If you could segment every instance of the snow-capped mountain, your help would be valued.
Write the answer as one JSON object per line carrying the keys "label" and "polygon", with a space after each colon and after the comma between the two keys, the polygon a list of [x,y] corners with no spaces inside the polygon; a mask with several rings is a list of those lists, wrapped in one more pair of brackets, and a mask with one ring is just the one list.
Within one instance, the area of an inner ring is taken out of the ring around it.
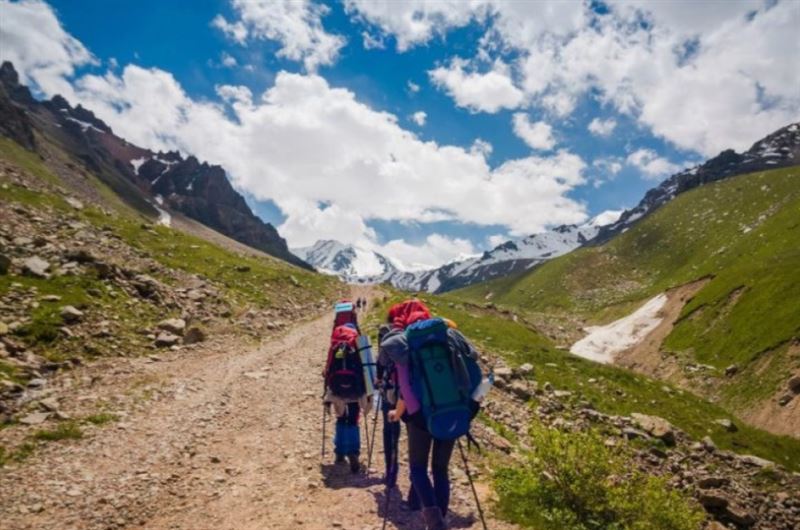
{"label": "snow-capped mountain", "polygon": [[[474,283],[526,270],[542,262],[564,254],[580,246],[597,235],[600,226],[596,218],[584,224],[561,226],[546,232],[508,241],[481,255],[449,263],[435,269],[420,271],[404,271],[385,256],[365,248],[333,241],[320,241],[309,247],[294,249],[295,254],[321,272],[336,275],[350,283],[382,283],[387,282],[400,289],[436,293],[448,291]],[[617,217],[604,214],[604,222],[613,222]]]}
{"label": "snow-capped mountain", "polygon": [[321,272],[338,276],[349,283],[380,283],[388,280],[400,270],[386,257],[373,251],[360,246],[344,244],[334,240],[321,240],[311,246],[293,249],[294,254]]}

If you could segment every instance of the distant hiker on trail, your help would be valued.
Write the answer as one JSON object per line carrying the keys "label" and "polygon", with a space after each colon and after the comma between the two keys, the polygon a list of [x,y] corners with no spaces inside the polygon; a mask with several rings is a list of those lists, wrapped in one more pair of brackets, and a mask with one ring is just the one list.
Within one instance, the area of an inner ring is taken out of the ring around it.
{"label": "distant hiker on trail", "polygon": [[[413,509],[417,503],[421,505],[426,528],[430,530],[444,530],[446,526],[444,518],[448,511],[450,496],[449,465],[455,443],[458,437],[468,434],[470,423],[480,406],[473,398],[482,399],[482,395],[473,394],[482,383],[482,374],[477,363],[478,353],[466,338],[455,329],[455,324],[440,318],[432,318],[427,307],[420,300],[409,300],[390,309],[389,318],[392,322],[392,331],[386,335],[381,344],[381,349],[395,365],[400,396],[395,408],[387,414],[390,423],[402,419],[407,424],[409,469],[412,486],[408,503]],[[431,465],[432,483],[428,473],[428,461]]]}

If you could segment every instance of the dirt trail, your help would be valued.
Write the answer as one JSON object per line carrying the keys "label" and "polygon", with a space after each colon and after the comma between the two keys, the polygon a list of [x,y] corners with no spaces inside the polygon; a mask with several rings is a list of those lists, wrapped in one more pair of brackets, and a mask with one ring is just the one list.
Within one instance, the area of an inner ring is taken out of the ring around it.
{"label": "dirt trail", "polygon": [[[345,466],[332,466],[331,439],[325,464],[320,465],[321,423],[321,363],[330,329],[330,315],[315,320],[295,327],[281,337],[257,347],[222,348],[190,356],[175,355],[161,363],[138,363],[133,372],[160,376],[164,382],[159,397],[118,423],[101,428],[82,440],[52,443],[21,466],[0,472],[0,529],[116,529],[127,528],[200,530],[207,529],[380,529],[385,496],[380,471],[353,476]],[[481,528],[474,505],[455,454],[453,464],[453,528]],[[393,491],[389,528],[420,529],[419,515],[400,511],[398,490]],[[376,460],[372,468],[381,468],[380,432],[376,433]],[[403,475],[399,488],[405,493],[409,484]],[[510,527],[492,521],[491,529]],[[125,388],[107,388],[106,392],[122,392]]]}

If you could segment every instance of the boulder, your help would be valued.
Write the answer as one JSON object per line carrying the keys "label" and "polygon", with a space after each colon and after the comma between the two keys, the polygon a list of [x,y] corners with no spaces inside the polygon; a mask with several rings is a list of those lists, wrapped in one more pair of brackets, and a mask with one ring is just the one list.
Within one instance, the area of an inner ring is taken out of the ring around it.
{"label": "boulder", "polygon": [[743,507],[738,506],[728,505],[724,511],[724,516],[740,528],[748,528],[754,525],[757,519],[753,514]]}
{"label": "boulder", "polygon": [[778,404],[781,406],[785,406],[787,405],[794,399],[795,395],[794,393],[787,393],[783,395],[778,399]]}
{"label": "boulder", "polygon": [[159,333],[155,340],[155,345],[158,347],[170,347],[179,344],[182,338],[178,336],[166,331],[162,331],[164,332]]}
{"label": "boulder", "polygon": [[725,370],[725,376],[730,377],[731,377],[737,373],[739,369],[737,365],[733,364],[735,365],[729,365]]}
{"label": "boulder", "polygon": [[132,284],[140,296],[147,298],[154,298],[158,296],[160,284],[157,280],[148,275],[141,274],[134,277]]}
{"label": "boulder", "polygon": [[731,420],[722,418],[724,419],[718,419],[713,422],[723,427],[726,431],[730,432],[734,432],[738,431],[738,428]]}
{"label": "boulder", "polygon": [[494,374],[508,381],[513,377],[513,372],[510,368],[502,366],[504,367],[499,367],[494,369]]}
{"label": "boulder", "polygon": [[183,319],[179,318],[172,318],[161,321],[157,326],[160,329],[176,335],[183,335],[186,328],[186,323]]}
{"label": "boulder", "polygon": [[788,384],[789,389],[796,394],[800,394],[800,375],[796,375],[789,379]]}
{"label": "boulder", "polygon": [[78,322],[84,317],[84,313],[73,306],[69,305],[61,308],[60,315],[64,322],[70,324]]}
{"label": "boulder", "polygon": [[532,374],[534,370],[534,366],[530,363],[525,363],[520,366],[518,370],[521,375],[524,376],[528,376]]}
{"label": "boulder", "polygon": [[716,491],[707,491],[699,494],[698,501],[704,508],[713,510],[720,509],[727,507],[729,503],[729,499],[720,492]]}
{"label": "boulder", "polygon": [[631,417],[640,428],[652,436],[661,440],[668,445],[674,445],[676,440],[675,431],[674,427],[666,420],[662,418],[638,413],[632,413]]}
{"label": "boulder", "polygon": [[508,386],[508,390],[517,397],[522,400],[527,400],[531,398],[532,393],[526,384],[520,381],[515,381]]}
{"label": "boulder", "polygon": [[49,278],[49,274],[47,272],[51,265],[45,260],[36,256],[32,256],[23,261],[22,266],[23,274],[39,278]]}
{"label": "boulder", "polygon": [[739,455],[738,458],[739,461],[747,465],[764,468],[769,467],[774,467],[774,463],[768,460],[752,455]]}
{"label": "boulder", "polygon": [[66,197],[65,200],[70,206],[78,210],[82,210],[84,207],[83,203],[77,199],[76,199],[72,197]]}
{"label": "boulder", "polygon": [[51,413],[47,412],[35,412],[25,416],[19,420],[21,424],[28,425],[37,425],[42,423],[48,419]]}

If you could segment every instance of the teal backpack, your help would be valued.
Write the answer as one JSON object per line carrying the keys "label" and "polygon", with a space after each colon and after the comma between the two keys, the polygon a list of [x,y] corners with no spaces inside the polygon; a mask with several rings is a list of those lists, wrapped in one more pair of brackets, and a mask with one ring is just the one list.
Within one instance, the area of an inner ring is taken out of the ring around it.
{"label": "teal backpack", "polygon": [[420,401],[422,414],[428,431],[434,439],[451,440],[468,434],[472,419],[478,411],[479,405],[471,397],[474,390],[481,383],[482,373],[476,361],[464,353],[451,351],[448,341],[448,326],[441,318],[435,318],[413,323],[405,331],[409,350],[409,361],[410,379],[413,391]]}

